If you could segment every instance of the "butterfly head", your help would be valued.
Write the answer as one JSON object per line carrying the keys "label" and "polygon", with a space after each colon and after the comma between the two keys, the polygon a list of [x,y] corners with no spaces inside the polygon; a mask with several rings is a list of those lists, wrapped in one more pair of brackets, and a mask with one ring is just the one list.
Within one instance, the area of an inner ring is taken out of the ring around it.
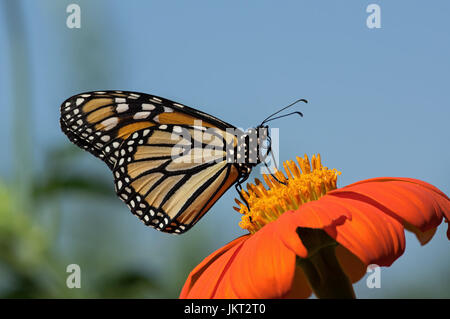
{"label": "butterfly head", "polygon": [[[268,122],[292,115],[296,115],[303,116],[302,112],[296,111],[280,115],[279,114],[287,109],[300,102],[307,103],[307,100],[303,99],[299,99],[275,112],[262,121],[261,124],[254,128],[248,129],[241,138],[246,148],[245,153],[245,164],[240,164],[241,179],[239,180],[237,189],[247,179],[253,167],[261,163],[263,163],[270,172],[270,170],[266,162],[266,158],[271,154],[274,160],[274,155],[272,151],[272,141],[269,132]],[[274,174],[270,174],[277,180],[278,180]]]}

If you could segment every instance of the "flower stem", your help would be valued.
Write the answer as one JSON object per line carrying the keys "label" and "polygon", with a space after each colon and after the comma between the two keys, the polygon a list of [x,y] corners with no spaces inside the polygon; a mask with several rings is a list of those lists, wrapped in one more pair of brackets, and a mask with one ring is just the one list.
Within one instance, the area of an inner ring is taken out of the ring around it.
{"label": "flower stem", "polygon": [[318,298],[353,299],[356,297],[351,283],[347,276],[342,269],[336,257],[335,250],[337,243],[321,229],[303,228],[298,228],[297,232],[308,251],[308,258],[301,258],[297,257],[297,264],[302,268],[313,291]]}

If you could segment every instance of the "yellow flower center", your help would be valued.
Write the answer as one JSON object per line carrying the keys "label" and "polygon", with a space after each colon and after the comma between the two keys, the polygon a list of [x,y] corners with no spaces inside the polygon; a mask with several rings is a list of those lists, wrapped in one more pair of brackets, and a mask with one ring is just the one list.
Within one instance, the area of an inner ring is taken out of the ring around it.
{"label": "yellow flower center", "polygon": [[243,190],[241,192],[243,197],[247,203],[243,203],[239,200],[235,199],[236,203],[240,206],[233,208],[243,215],[239,226],[253,234],[266,224],[277,219],[283,213],[290,210],[296,210],[304,203],[318,199],[337,187],[337,176],[341,174],[339,171],[322,166],[320,154],[312,156],[311,164],[306,154],[304,158],[296,157],[298,165],[293,160],[284,162],[283,166],[286,173],[287,177],[282,172],[277,170],[274,174],[276,179],[271,175],[263,174],[264,180],[268,187],[267,190],[259,179],[255,179],[255,184],[247,183],[247,191]]}

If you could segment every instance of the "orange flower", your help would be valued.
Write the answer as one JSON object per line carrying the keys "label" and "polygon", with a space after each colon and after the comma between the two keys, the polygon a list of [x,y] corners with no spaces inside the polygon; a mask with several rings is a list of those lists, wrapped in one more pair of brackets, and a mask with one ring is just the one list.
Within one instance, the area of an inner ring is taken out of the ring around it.
{"label": "orange flower", "polygon": [[[450,199],[436,187],[416,179],[387,177],[364,180],[339,189],[335,188],[340,172],[323,167],[319,155],[312,158],[311,165],[305,154],[305,158],[297,158],[298,166],[292,161],[284,163],[287,178],[280,170],[275,173],[276,179],[270,175],[263,175],[268,189],[258,180],[247,186],[248,190],[241,192],[246,203],[236,200],[239,206],[236,210],[243,214],[240,226],[248,230],[249,234],[239,237],[205,258],[190,274],[180,294],[180,298],[305,298],[310,296],[312,291],[319,297],[355,297],[351,284],[362,278],[368,265],[389,266],[404,253],[405,245],[404,229],[414,232],[422,246],[429,241],[444,217],[447,223],[450,217]],[[450,229],[446,233],[450,240]]]}

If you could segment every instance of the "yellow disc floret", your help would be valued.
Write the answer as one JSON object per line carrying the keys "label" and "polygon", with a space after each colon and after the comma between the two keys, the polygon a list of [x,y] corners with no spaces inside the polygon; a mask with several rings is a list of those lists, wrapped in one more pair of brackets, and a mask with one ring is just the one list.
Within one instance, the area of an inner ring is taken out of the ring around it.
{"label": "yellow disc floret", "polygon": [[337,185],[337,176],[341,174],[339,171],[322,166],[320,154],[316,156],[314,154],[310,163],[306,154],[303,158],[297,157],[297,165],[293,160],[284,162],[283,166],[287,176],[282,172],[277,170],[274,174],[275,178],[271,175],[263,175],[264,180],[268,187],[267,190],[259,179],[255,179],[255,184],[247,183],[247,191],[242,190],[242,197],[247,203],[243,203],[239,200],[235,200],[239,207],[233,207],[244,216],[239,224],[241,228],[247,229],[250,233],[254,233],[266,224],[276,219],[286,211],[298,209],[298,207],[304,203],[318,199],[330,191],[336,189]]}

